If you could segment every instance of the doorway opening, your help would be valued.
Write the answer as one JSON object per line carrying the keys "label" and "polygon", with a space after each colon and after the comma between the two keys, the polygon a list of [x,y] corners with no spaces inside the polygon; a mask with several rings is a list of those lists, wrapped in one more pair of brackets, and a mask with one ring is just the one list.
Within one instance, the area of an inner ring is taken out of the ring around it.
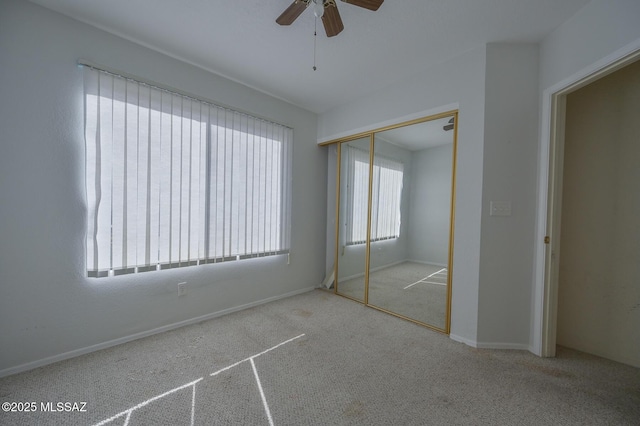
{"label": "doorway opening", "polygon": [[[540,162],[541,178],[538,229],[545,234],[537,246],[535,311],[537,315],[533,330],[533,351],[542,356],[555,356],[556,344],[560,343],[581,350],[614,359],[610,354],[593,348],[592,335],[601,334],[596,340],[611,340],[624,326],[615,324],[616,308],[612,299],[629,297],[633,300],[635,293],[613,288],[610,279],[619,280],[633,268],[620,263],[620,258],[599,245],[606,246],[603,236],[624,233],[615,227],[619,219],[617,202],[625,197],[616,193],[628,188],[631,181],[625,178],[623,168],[617,167],[611,162],[633,155],[635,151],[625,154],[617,144],[618,139],[635,139],[629,131],[620,133],[623,117],[615,115],[615,109],[602,105],[589,110],[582,96],[589,96],[615,102],[612,86],[602,86],[604,81],[616,81],[618,72],[635,75],[639,69],[640,50],[633,51],[575,81],[547,94],[544,113],[549,113],[548,154],[545,159],[544,145]],[[576,323],[598,310],[602,311],[599,318],[586,325]],[[585,314],[584,304],[599,304],[592,313]],[[603,124],[593,123],[593,116],[609,116]],[[580,258],[574,251],[590,248],[594,249]],[[568,337],[572,322],[580,336]],[[621,355],[616,360],[632,364],[633,360]],[[623,237],[610,243],[622,244],[618,250],[624,250]],[[631,305],[627,314],[633,316],[637,314]],[[592,126],[591,130],[580,130],[582,124]],[[580,143],[587,144],[590,139],[593,143],[590,149]],[[599,96],[588,92],[603,90]],[[621,96],[626,95],[623,89],[617,88]],[[596,172],[601,174],[607,179],[598,179]],[[592,268],[600,260],[600,268]],[[563,225],[567,228],[564,237],[562,231]],[[617,284],[621,289],[629,284]],[[595,99],[593,104],[598,105],[599,99]],[[594,136],[595,129],[601,132]],[[632,344],[628,341],[621,346]]]}

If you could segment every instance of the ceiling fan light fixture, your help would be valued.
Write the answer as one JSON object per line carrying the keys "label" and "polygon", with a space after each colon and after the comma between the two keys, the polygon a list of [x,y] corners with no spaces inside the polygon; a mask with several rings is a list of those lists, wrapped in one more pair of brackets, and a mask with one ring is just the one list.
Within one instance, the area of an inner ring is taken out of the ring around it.
{"label": "ceiling fan light fixture", "polygon": [[324,1],[322,0],[312,0],[313,6],[312,4],[314,16],[317,18],[321,18],[324,14]]}

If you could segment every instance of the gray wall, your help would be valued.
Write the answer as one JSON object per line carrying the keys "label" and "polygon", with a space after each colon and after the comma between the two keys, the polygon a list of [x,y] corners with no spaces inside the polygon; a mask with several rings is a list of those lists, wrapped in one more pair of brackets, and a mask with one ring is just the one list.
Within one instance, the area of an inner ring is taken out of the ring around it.
{"label": "gray wall", "polygon": [[561,230],[558,307],[557,344],[569,347],[640,367],[640,263],[640,127],[638,112],[640,108],[640,61],[567,96],[565,136],[563,194]]}
{"label": "gray wall", "polygon": [[[0,374],[6,374],[127,339],[182,322],[306,290],[320,284],[324,274],[326,206],[326,151],[316,146],[317,122],[316,115],[215,75],[24,1],[2,0],[0,4],[0,276]],[[210,265],[100,279],[85,279],[85,214],[82,70],[75,64],[80,57],[290,126],[294,128],[293,193],[291,265],[284,256],[219,265]],[[177,298],[177,283],[187,281],[188,295]]]}
{"label": "gray wall", "polygon": [[411,167],[413,171],[410,195],[410,213],[408,250],[407,258],[414,261],[428,263],[445,267],[448,265],[449,241],[449,229],[451,205],[451,194],[452,162],[453,144],[449,144],[414,152],[411,161]]}

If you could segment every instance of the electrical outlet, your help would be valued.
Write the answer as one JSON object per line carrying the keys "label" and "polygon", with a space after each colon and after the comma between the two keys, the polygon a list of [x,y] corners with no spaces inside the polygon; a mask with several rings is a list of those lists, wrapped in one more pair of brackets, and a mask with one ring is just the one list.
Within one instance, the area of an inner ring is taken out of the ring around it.
{"label": "electrical outlet", "polygon": [[178,295],[179,297],[184,296],[188,293],[187,292],[186,282],[181,282],[183,283],[178,283]]}

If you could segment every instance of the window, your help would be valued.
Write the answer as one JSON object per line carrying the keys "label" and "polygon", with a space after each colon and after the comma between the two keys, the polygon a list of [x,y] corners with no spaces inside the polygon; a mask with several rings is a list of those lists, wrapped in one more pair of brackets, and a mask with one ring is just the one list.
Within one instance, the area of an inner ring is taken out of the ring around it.
{"label": "window", "polygon": [[87,267],[89,277],[98,277],[288,253],[290,245],[292,130],[283,126],[150,85],[85,66],[85,121],[87,198],[88,206]]}
{"label": "window", "polygon": [[[375,155],[373,169],[371,215],[371,242],[375,241],[398,238],[400,234],[401,214],[401,198],[403,182],[403,163],[379,155]],[[348,189],[347,214],[352,219],[348,222],[347,237],[347,245],[366,244],[367,228],[367,217],[369,178],[369,152],[349,146],[347,146],[346,154],[348,155]]]}

